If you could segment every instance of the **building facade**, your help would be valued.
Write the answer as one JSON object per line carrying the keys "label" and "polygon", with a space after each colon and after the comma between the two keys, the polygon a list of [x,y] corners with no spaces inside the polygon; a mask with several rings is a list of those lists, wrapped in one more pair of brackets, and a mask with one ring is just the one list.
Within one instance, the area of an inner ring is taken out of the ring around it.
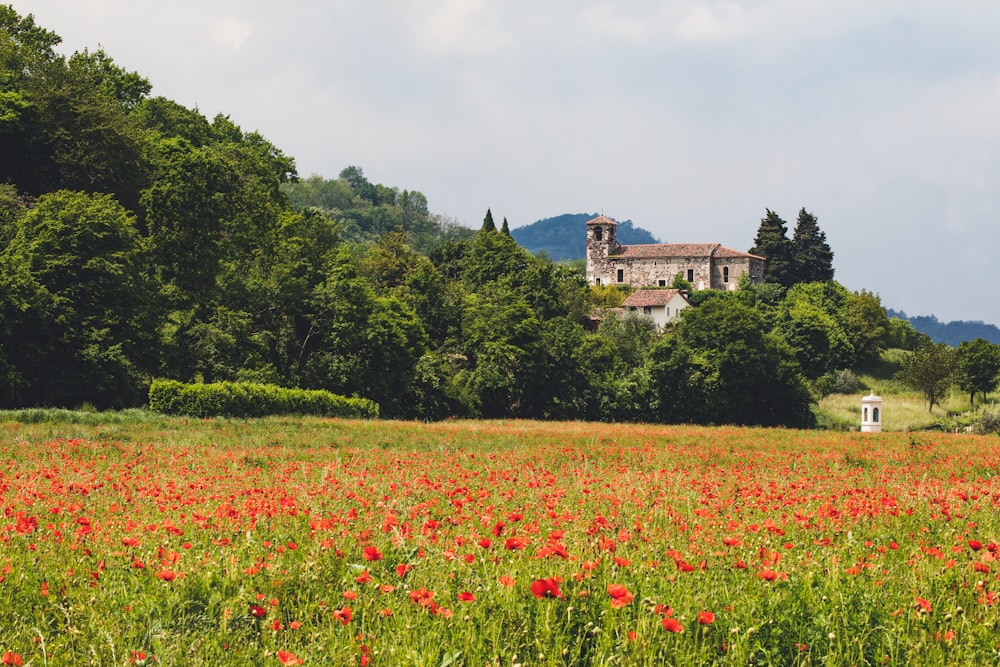
{"label": "building facade", "polygon": [[681,243],[620,245],[616,238],[617,222],[602,215],[587,221],[587,246],[586,265],[588,282],[595,285],[624,284],[634,287],[670,287],[678,274],[696,289],[735,290],[744,274],[755,283],[762,279],[765,258],[731,249],[716,243]]}
{"label": "building facade", "polygon": [[683,291],[675,289],[638,289],[628,296],[622,304],[622,311],[639,313],[651,317],[658,328],[662,329],[665,325],[679,317],[681,311],[691,306]]}

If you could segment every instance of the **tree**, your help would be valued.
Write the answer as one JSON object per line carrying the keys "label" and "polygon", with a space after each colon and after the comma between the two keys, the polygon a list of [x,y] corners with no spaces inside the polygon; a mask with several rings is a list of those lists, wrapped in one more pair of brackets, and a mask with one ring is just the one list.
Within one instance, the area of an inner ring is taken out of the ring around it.
{"label": "tree", "polygon": [[970,395],[970,405],[974,407],[974,399],[977,392],[981,392],[985,403],[987,393],[995,389],[1000,379],[1000,346],[991,343],[981,338],[970,341],[964,341],[960,343],[956,351],[956,362],[957,380],[960,388]]}
{"label": "tree", "polygon": [[955,349],[947,345],[930,342],[919,347],[903,360],[900,377],[904,383],[922,393],[928,402],[930,412],[947,394],[955,377],[956,359]]}
{"label": "tree", "polygon": [[11,6],[0,4],[0,183],[14,183],[23,191],[40,194],[40,169],[43,163],[42,131],[38,119],[38,107],[31,91],[35,80],[43,76],[43,71],[60,61],[53,48],[62,41],[59,36],[36,25],[32,16],[22,17]]}
{"label": "tree", "polygon": [[509,225],[506,217],[504,217],[501,228],[501,232],[507,236],[511,236]]}
{"label": "tree", "polygon": [[8,358],[26,384],[16,401],[29,405],[77,405],[86,401],[102,407],[134,405],[140,397],[144,381],[152,366],[154,289],[147,276],[147,257],[133,217],[111,196],[62,191],[40,196],[35,207],[20,217],[17,233],[3,254],[8,274],[30,275],[31,285],[20,279],[15,285],[19,294],[5,326],[10,337],[6,346]]}
{"label": "tree", "polygon": [[889,338],[890,327],[888,315],[877,294],[863,290],[850,295],[844,307],[843,315],[844,323],[854,349],[854,367],[861,366],[875,362],[886,345]]}
{"label": "tree", "polygon": [[[706,404],[695,409],[709,420],[718,423],[803,427],[812,425],[811,396],[791,349],[777,334],[767,333],[762,315],[729,296],[725,296],[708,301],[699,307],[685,310],[677,329],[679,344],[690,349],[690,355],[679,349],[672,349],[658,360],[673,358],[659,377],[683,377],[682,370],[687,366],[698,369],[701,378],[697,384]],[[662,394],[677,393],[676,387],[660,386],[657,391]]]}
{"label": "tree", "polygon": [[766,258],[764,270],[764,281],[777,283],[786,286],[794,285],[796,268],[792,243],[787,237],[787,227],[785,221],[768,208],[765,216],[761,221],[754,244],[749,252]]}
{"label": "tree", "polygon": [[832,280],[834,276],[833,259],[833,253],[826,240],[825,232],[820,230],[816,217],[802,208],[799,213],[791,244],[794,259],[795,271],[795,282],[815,282]]}
{"label": "tree", "polygon": [[491,211],[492,210],[488,209],[484,218],[483,224],[481,230],[483,232],[492,232],[496,231],[496,228]]}

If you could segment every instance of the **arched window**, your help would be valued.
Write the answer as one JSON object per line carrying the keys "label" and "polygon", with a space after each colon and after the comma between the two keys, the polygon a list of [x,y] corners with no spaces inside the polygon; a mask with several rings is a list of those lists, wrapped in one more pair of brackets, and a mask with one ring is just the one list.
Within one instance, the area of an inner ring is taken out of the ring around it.
{"label": "arched window", "polygon": [[724,284],[729,282],[729,267],[727,267],[729,266],[723,267],[723,280]]}
{"label": "arched window", "polygon": [[873,410],[873,422],[878,424],[880,416],[880,411],[878,407],[874,407]]}
{"label": "arched window", "polygon": [[603,239],[603,228],[599,227],[596,227],[594,231],[594,236],[595,240],[600,241]]}
{"label": "arched window", "polygon": [[863,410],[863,421],[866,422],[868,421],[868,408],[866,405]]}

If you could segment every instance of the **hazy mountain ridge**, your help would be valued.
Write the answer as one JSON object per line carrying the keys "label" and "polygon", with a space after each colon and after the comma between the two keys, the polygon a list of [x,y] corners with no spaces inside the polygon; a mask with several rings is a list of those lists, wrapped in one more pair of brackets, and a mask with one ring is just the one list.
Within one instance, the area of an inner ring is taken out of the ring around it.
{"label": "hazy mountain ridge", "polygon": [[[593,213],[579,213],[577,214],[564,214],[550,218],[542,219],[528,225],[512,229],[511,236],[523,247],[533,253],[544,252],[554,261],[585,259],[586,239],[584,223],[599,214]],[[618,221],[617,239],[623,244],[659,243],[660,241],[647,230],[634,226],[631,220]]]}
{"label": "hazy mountain ridge", "polygon": [[962,321],[940,322],[934,315],[909,317],[904,312],[887,309],[888,316],[908,320],[917,331],[931,337],[935,342],[944,343],[955,346],[964,341],[970,341],[980,337],[994,344],[1000,344],[1000,330],[997,326],[979,321]]}

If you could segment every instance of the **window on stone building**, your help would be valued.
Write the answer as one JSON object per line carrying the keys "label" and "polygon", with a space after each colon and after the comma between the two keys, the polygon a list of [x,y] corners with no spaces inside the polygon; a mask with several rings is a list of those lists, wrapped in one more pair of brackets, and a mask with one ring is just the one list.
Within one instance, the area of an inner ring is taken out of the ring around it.
{"label": "window on stone building", "polygon": [[623,269],[618,269],[617,272],[617,282],[621,283],[624,282],[624,274]]}
{"label": "window on stone building", "polygon": [[723,267],[723,282],[728,284],[729,280],[729,267],[727,266],[728,267]]}
{"label": "window on stone building", "polygon": [[643,313],[646,315],[651,315],[652,313],[651,307],[643,307]]}
{"label": "window on stone building", "polygon": [[603,228],[597,227],[594,231],[594,236],[595,240],[600,241],[603,239]]}
{"label": "window on stone building", "polygon": [[601,279],[599,278],[595,278],[595,285],[600,286],[601,284]]}
{"label": "window on stone building", "polygon": [[686,278],[688,282],[693,282],[694,280],[694,270],[692,269],[688,269],[687,272],[687,278]]}
{"label": "window on stone building", "polygon": [[660,279],[659,281],[658,279],[658,286],[663,287],[667,286],[666,285],[666,281],[664,279]]}

